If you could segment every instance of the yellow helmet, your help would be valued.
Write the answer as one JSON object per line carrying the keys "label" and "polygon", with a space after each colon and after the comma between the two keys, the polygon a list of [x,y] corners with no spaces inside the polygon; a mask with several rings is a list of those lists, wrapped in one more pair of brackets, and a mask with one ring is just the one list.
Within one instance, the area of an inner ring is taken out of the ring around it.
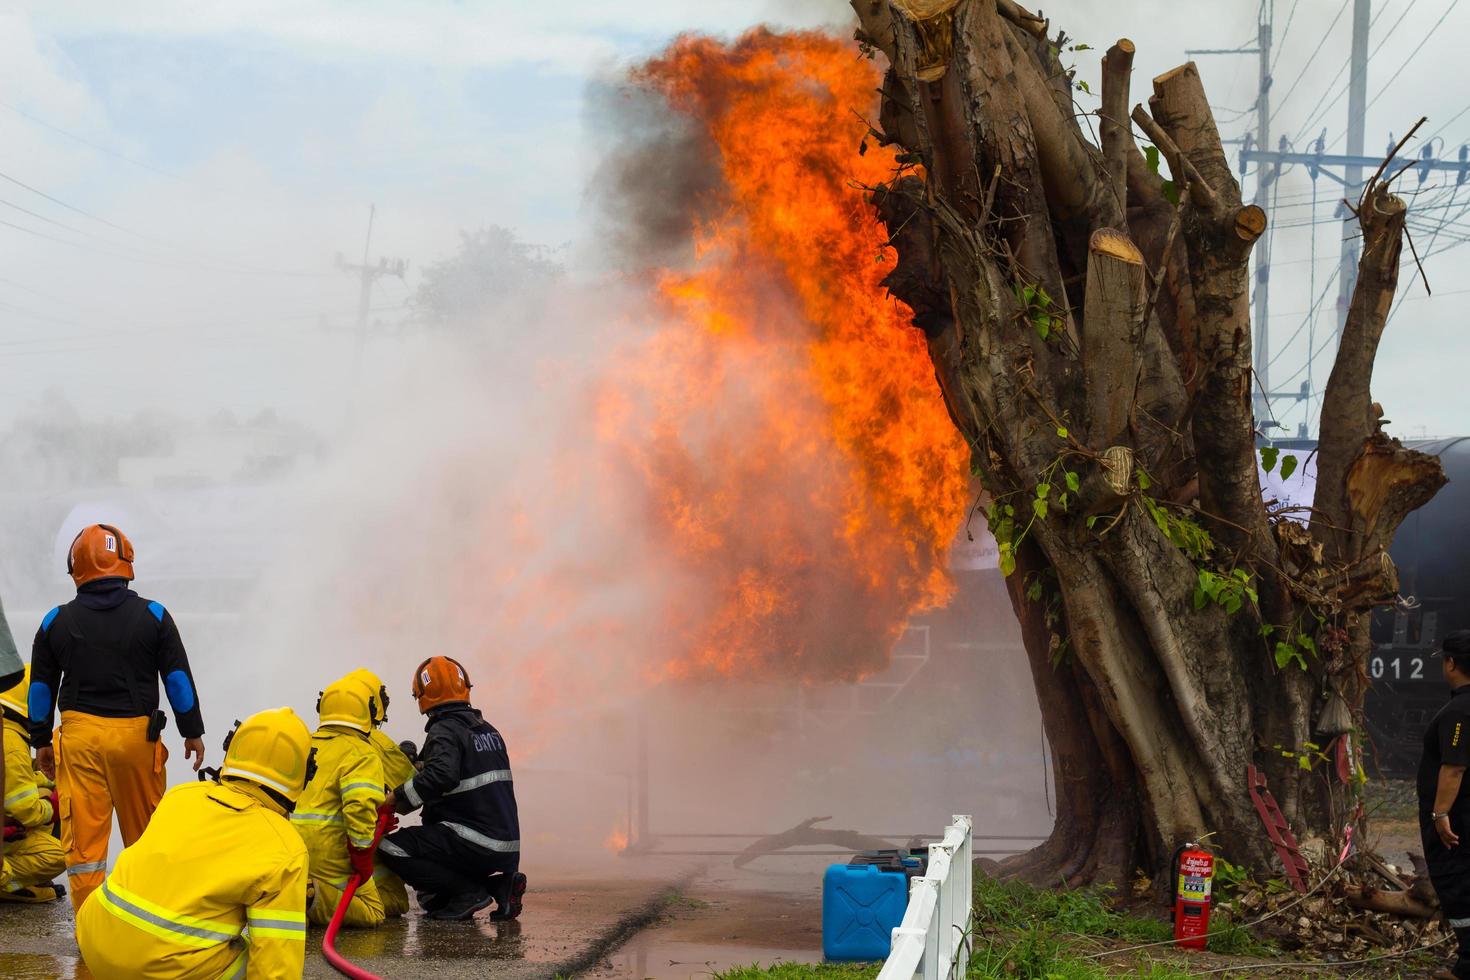
{"label": "yellow helmet", "polygon": [[378,719],[377,693],[369,688],[358,678],[348,675],[328,685],[318,698],[317,707],[321,724],[346,727],[366,734],[370,732]]}
{"label": "yellow helmet", "polygon": [[234,777],[251,781],[279,793],[294,803],[299,797],[310,778],[313,765],[310,730],[288,706],[256,713],[237,725],[225,742],[225,758],[220,770],[220,777]]}
{"label": "yellow helmet", "polygon": [[352,671],[344,677],[343,681],[355,681],[363,685],[377,701],[377,716],[373,723],[375,727],[380,727],[387,721],[387,712],[390,701],[386,688],[377,674],[365,668]]}
{"label": "yellow helmet", "polygon": [[26,663],[21,680],[14,687],[0,693],[0,705],[19,714],[22,719],[27,718],[28,714],[27,701],[31,672],[30,665]]}

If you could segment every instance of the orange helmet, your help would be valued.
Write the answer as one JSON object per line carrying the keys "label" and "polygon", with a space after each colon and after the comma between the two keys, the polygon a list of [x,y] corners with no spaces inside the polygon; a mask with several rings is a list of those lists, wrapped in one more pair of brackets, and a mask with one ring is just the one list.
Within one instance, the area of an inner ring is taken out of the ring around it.
{"label": "orange helmet", "polygon": [[468,703],[470,690],[472,686],[467,673],[461,664],[452,658],[436,656],[423,661],[416,670],[412,688],[412,692],[417,700],[421,713],[426,713],[434,707],[457,702]]}
{"label": "orange helmet", "polygon": [[133,566],[134,549],[127,537],[113,525],[95,524],[83,528],[73,541],[68,554],[67,569],[77,587],[99,579],[120,577],[129,580],[134,578]]}

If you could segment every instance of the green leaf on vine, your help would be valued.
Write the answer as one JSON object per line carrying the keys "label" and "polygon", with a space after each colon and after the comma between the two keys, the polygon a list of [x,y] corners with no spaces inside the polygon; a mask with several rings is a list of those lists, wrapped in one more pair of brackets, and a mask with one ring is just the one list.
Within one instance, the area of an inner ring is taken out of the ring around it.
{"label": "green leaf on vine", "polygon": [[1144,152],[1147,168],[1150,173],[1158,174],[1160,167],[1160,154],[1158,148],[1152,145],[1145,145]]}
{"label": "green leaf on vine", "polygon": [[1281,450],[1277,447],[1262,447],[1259,451],[1264,472],[1269,473],[1273,470],[1277,462]]}
{"label": "green leaf on vine", "polygon": [[1307,670],[1307,664],[1300,651],[1296,646],[1285,642],[1278,641],[1275,645],[1274,656],[1276,664],[1279,669],[1284,669],[1294,661],[1301,670]]}
{"label": "green leaf on vine", "polygon": [[1289,479],[1296,470],[1299,463],[1298,458],[1292,454],[1287,454],[1282,457],[1280,475],[1283,480]]}
{"label": "green leaf on vine", "polygon": [[1075,493],[1079,491],[1080,487],[1080,477],[1076,472],[1070,471],[1066,471],[1064,477],[1066,485],[1071,492]]}

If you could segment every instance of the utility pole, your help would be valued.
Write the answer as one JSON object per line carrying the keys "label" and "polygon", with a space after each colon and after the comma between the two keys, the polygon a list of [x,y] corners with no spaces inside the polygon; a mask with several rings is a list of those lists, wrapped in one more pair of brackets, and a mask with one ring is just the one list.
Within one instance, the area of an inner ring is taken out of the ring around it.
{"label": "utility pole", "polygon": [[[1259,239],[1254,250],[1256,264],[1254,306],[1255,333],[1254,362],[1255,384],[1253,389],[1254,417],[1270,428],[1275,424],[1270,404],[1269,365],[1270,360],[1269,301],[1270,251],[1272,236],[1268,233]],[[1275,0],[1265,0],[1258,25],[1259,82],[1258,87],[1256,145],[1263,149],[1270,145],[1270,61]],[[1280,167],[1258,163],[1254,203],[1264,211],[1268,209],[1270,188],[1279,175]]]}
{"label": "utility pole", "polygon": [[[1350,63],[1347,141],[1347,156],[1361,157],[1364,151],[1369,26],[1372,0],[1354,0],[1354,11]],[[1337,342],[1334,346],[1334,354],[1341,340],[1355,286],[1360,252],[1360,231],[1355,216],[1345,205],[1339,205],[1339,217],[1343,219],[1339,274],[1339,294],[1337,306]],[[1355,162],[1344,167],[1344,197],[1356,203],[1361,194],[1363,179],[1363,165]]]}
{"label": "utility pole", "polygon": [[[351,379],[352,391],[359,385],[366,340],[372,289],[376,280],[384,276],[392,275],[402,279],[407,267],[407,260],[381,257],[375,265],[369,262],[372,235],[375,216],[375,205],[370,205],[369,217],[361,264],[353,264],[345,262],[341,253],[337,254],[337,264],[340,269],[359,274],[360,284],[356,338]],[[351,391],[349,391],[349,404],[351,400]]]}

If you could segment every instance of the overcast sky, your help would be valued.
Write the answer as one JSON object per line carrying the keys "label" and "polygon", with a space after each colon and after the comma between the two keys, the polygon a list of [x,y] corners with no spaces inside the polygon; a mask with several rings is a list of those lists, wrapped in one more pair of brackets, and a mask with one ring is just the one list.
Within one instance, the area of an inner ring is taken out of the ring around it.
{"label": "overcast sky", "polygon": [[[584,184],[596,160],[584,107],[589,82],[658,49],[681,30],[733,34],[760,21],[790,27],[843,21],[846,8],[837,2],[556,2],[535,4],[342,0],[93,2],[39,0],[7,4],[0,21],[0,360],[4,367],[0,423],[30,406],[47,387],[63,387],[86,412],[103,412],[138,404],[194,412],[274,408],[314,418],[350,358],[357,283],[333,266],[337,252],[360,258],[370,202],[379,206],[371,253],[410,259],[408,281],[385,280],[373,297],[377,319],[395,321],[422,265],[454,250],[457,231],[497,222],[550,246],[579,240],[586,220]],[[1375,0],[1366,152],[1378,153],[1423,113],[1437,153],[1453,157],[1470,134],[1462,39],[1470,34],[1470,5],[1453,0]],[[1381,353],[1374,392],[1404,435],[1470,433],[1470,387],[1460,378],[1467,348],[1458,307],[1469,295],[1470,250],[1450,249],[1427,262],[1435,300],[1413,285]],[[1339,226],[1326,221],[1309,234],[1313,184],[1299,167],[1280,182],[1272,284],[1273,386],[1301,384],[1308,338],[1320,349],[1334,323]],[[1304,150],[1325,125],[1329,151],[1342,148],[1347,58],[1352,0],[1276,0],[1272,143],[1284,132]],[[1147,97],[1147,78],[1185,59],[1184,49],[1254,44],[1256,3],[1161,0],[1117,5],[1058,0],[1045,6],[1054,23],[1099,50],[1124,34],[1138,43],[1135,99]],[[1252,124],[1258,62],[1251,54],[1199,57],[1227,137]],[[1426,222],[1470,202],[1470,184],[1451,201],[1443,174],[1425,184]],[[1329,219],[1336,184],[1318,180],[1318,219]],[[1076,55],[1083,77],[1097,81],[1096,51]],[[1437,250],[1470,230],[1469,221],[1435,239]],[[1318,294],[1325,297],[1314,325],[1305,314]],[[1280,405],[1293,425],[1309,408]],[[1331,364],[1322,357],[1312,379],[1320,387]]]}

